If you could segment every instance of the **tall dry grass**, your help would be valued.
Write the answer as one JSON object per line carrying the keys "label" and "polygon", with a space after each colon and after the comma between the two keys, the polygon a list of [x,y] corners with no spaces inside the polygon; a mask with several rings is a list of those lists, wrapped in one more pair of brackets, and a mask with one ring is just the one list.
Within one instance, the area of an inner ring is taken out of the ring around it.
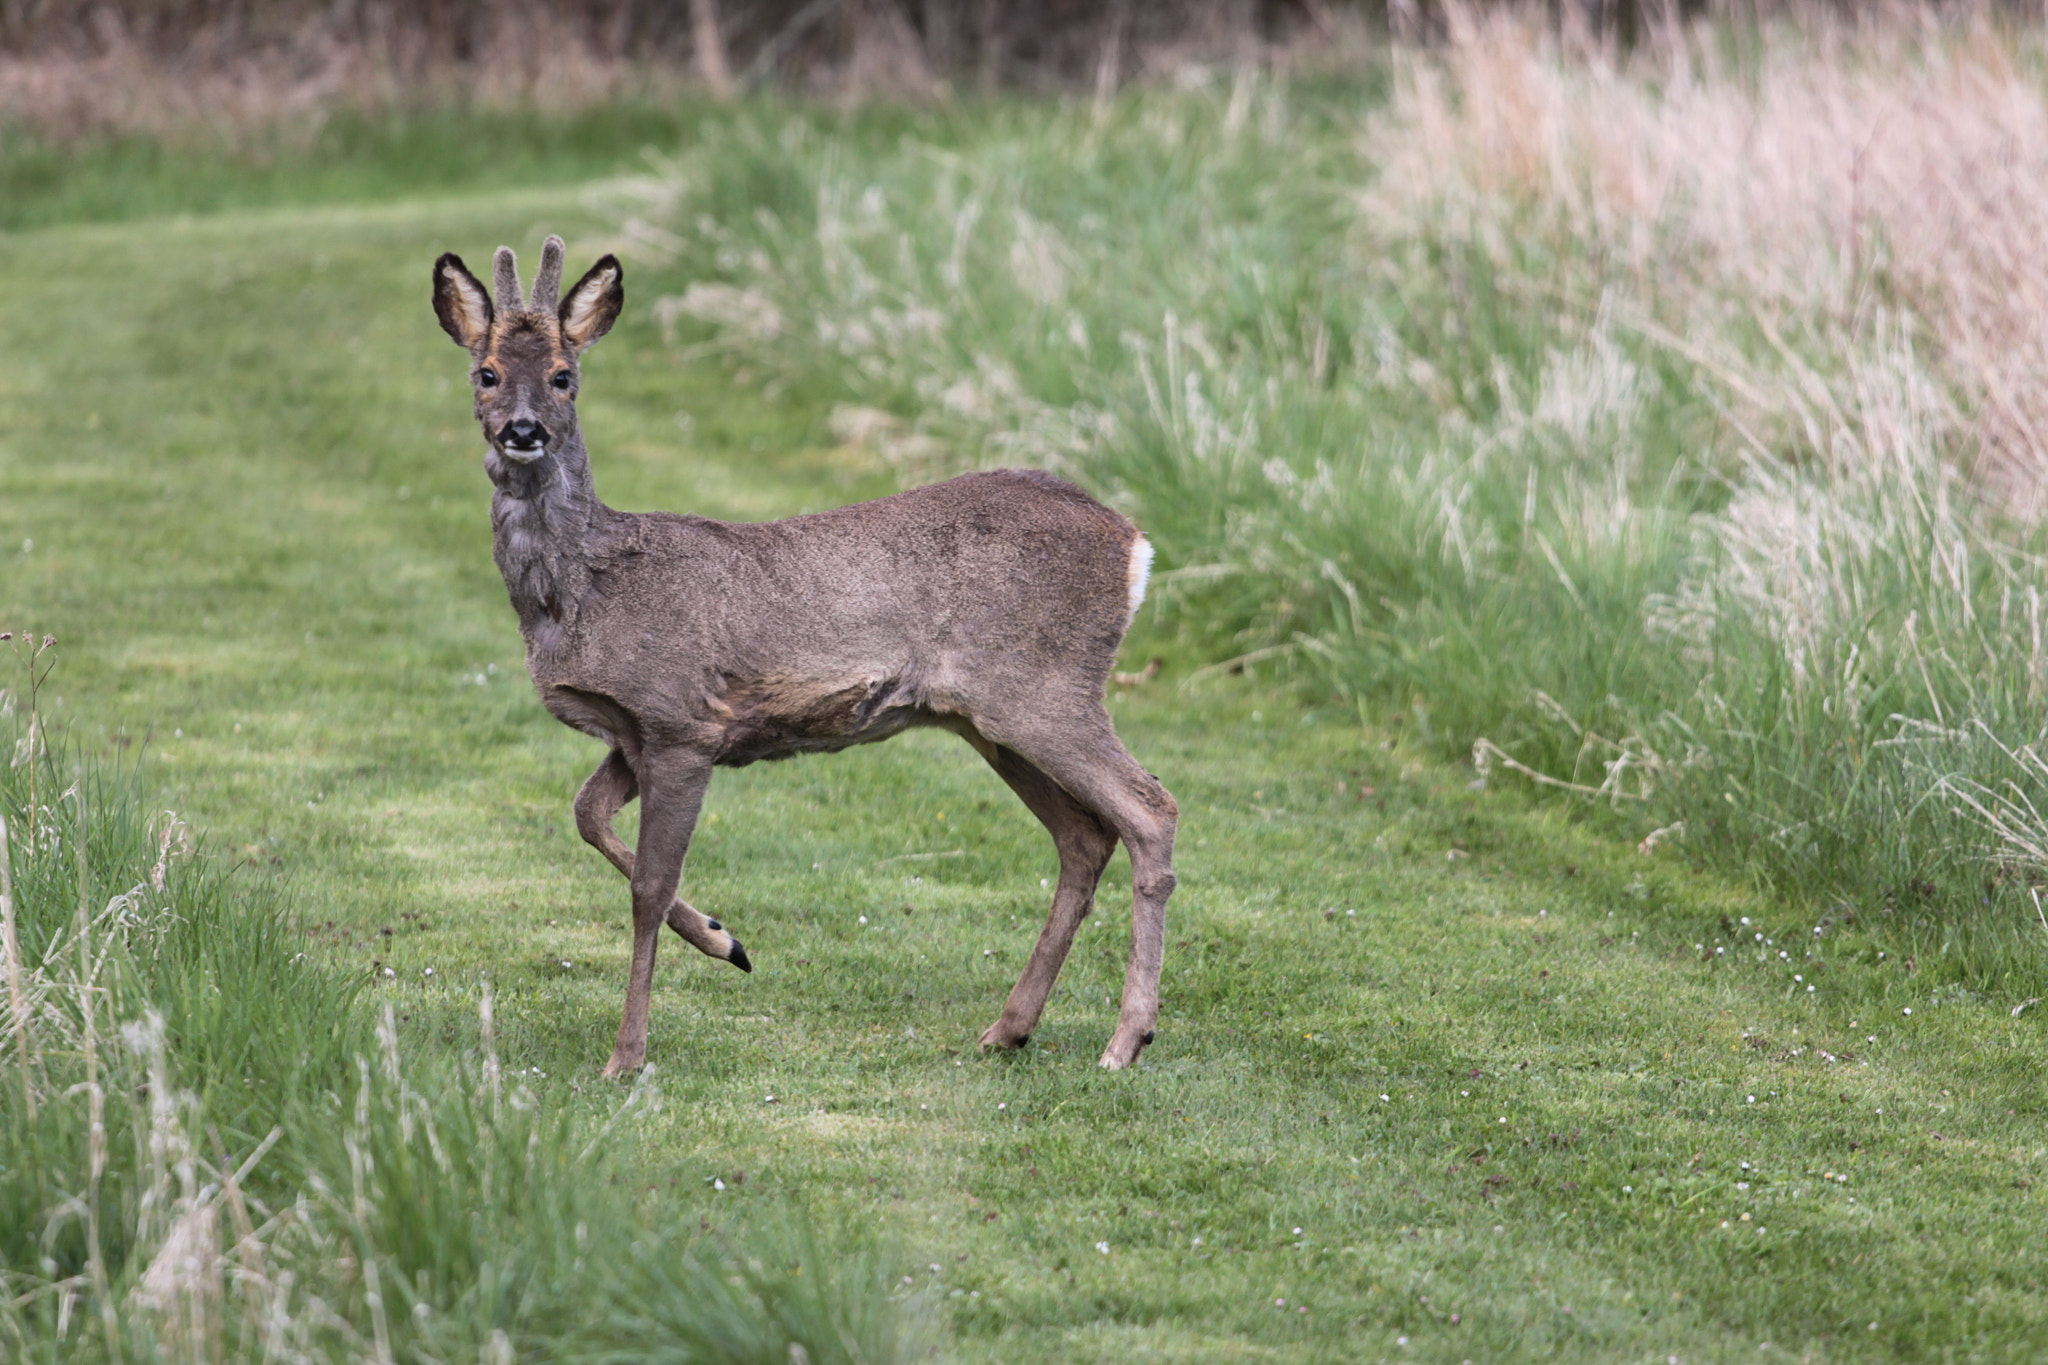
{"label": "tall dry grass", "polygon": [[1438,50],[1396,52],[1394,96],[1368,132],[1382,166],[1360,206],[1373,230],[1395,236],[1430,231],[1500,249],[1508,237],[1541,232],[1591,249],[1567,289],[1606,288],[1725,376],[1729,396],[1769,417],[1780,404],[1762,393],[1792,380],[1817,397],[1825,383],[1803,372],[1858,347],[1893,309],[1910,316],[1959,418],[1958,447],[1977,475],[2027,517],[2041,513],[2048,447],[2048,261],[2038,249],[2040,224],[2048,219],[2048,106],[2039,29],[1996,25],[1982,9],[1957,20],[1931,7],[1895,7],[1878,15],[1816,6],[1797,9],[1745,43],[1713,23],[1669,30],[1626,60],[1607,48],[1571,46],[1525,9],[1455,10],[1449,41]]}

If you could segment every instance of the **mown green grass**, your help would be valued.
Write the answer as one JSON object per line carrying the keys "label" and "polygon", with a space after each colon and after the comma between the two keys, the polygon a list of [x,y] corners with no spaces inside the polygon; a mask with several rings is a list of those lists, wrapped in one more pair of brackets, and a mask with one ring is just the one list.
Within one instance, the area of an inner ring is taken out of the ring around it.
{"label": "mown green grass", "polygon": [[[1041,831],[964,746],[928,733],[842,756],[723,773],[714,785],[684,891],[743,937],[758,967],[749,977],[664,944],[650,1050],[662,1107],[636,1106],[617,1128],[642,1205],[676,1222],[783,1215],[876,1229],[906,1277],[945,1305],[948,1355],[965,1360],[1754,1359],[2015,1358],[2047,1342],[2039,1182],[2048,1156],[2037,1005],[1926,982],[1884,911],[1765,901],[1669,852],[1637,854],[1646,823],[1532,802],[1301,692],[1230,677],[1183,686],[1197,658],[1148,615],[1128,655],[1171,654],[1166,676],[1113,702],[1128,744],[1179,796],[1184,815],[1160,1040],[1134,1073],[1099,1073],[1126,943],[1127,874],[1116,864],[1030,1051],[986,1059],[973,1049],[1035,936],[1054,862]],[[9,233],[0,268],[10,318],[0,348],[0,618],[60,638],[52,713],[82,748],[145,758],[154,796],[294,897],[309,952],[394,1007],[408,1049],[475,1062],[482,982],[494,989],[499,1054],[553,1115],[594,1136],[627,1092],[595,1078],[617,1020],[628,940],[623,884],[573,833],[567,803],[599,751],[539,711],[489,553],[487,497],[457,354],[427,308],[429,262],[563,230],[581,260],[602,230],[576,186]],[[661,345],[628,261],[629,318],[590,358],[583,415],[601,493],[617,505],[764,518],[893,487],[869,456],[832,447],[815,395],[773,400]]]}

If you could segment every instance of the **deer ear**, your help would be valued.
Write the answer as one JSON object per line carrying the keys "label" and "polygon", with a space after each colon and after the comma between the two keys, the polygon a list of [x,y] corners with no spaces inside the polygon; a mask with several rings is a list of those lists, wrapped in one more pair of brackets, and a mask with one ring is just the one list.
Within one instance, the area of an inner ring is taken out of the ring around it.
{"label": "deer ear", "polygon": [[444,253],[434,266],[434,308],[443,328],[457,344],[473,351],[482,345],[488,336],[494,314],[489,294],[455,253]]}
{"label": "deer ear", "polygon": [[608,254],[598,260],[568,293],[560,305],[558,315],[564,340],[573,350],[580,351],[595,342],[611,329],[623,305],[622,268],[615,256]]}

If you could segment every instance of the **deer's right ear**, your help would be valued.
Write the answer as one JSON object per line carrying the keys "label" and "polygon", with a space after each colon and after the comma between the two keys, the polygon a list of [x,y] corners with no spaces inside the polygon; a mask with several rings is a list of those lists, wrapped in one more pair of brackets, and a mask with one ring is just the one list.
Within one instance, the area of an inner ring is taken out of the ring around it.
{"label": "deer's right ear", "polygon": [[443,253],[434,266],[434,308],[443,328],[457,344],[474,352],[487,339],[494,314],[490,298],[484,287],[454,253]]}

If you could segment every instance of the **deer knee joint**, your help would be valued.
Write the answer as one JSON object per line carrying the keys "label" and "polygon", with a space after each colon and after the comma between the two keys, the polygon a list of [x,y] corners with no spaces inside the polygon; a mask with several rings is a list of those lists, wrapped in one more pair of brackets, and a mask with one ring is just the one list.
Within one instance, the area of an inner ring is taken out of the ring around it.
{"label": "deer knee joint", "polygon": [[1175,874],[1169,869],[1159,869],[1136,877],[1134,889],[1139,897],[1155,901],[1164,901],[1171,895],[1177,884]]}

